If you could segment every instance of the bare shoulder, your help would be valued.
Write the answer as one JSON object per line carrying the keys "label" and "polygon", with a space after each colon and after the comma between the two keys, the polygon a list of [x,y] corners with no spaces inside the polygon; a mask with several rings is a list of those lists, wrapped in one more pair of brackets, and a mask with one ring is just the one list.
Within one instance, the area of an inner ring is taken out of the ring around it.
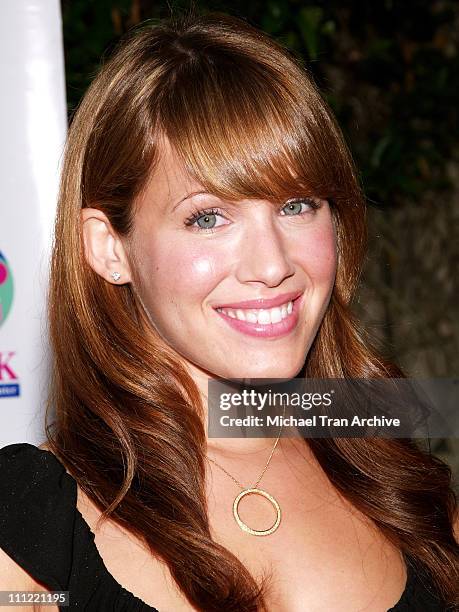
{"label": "bare shoulder", "polygon": [[47,442],[44,442],[37,447],[40,449],[50,451],[51,449],[49,447]]}
{"label": "bare shoulder", "polygon": [[34,581],[30,575],[20,566],[0,547],[0,590],[31,590],[31,588],[34,584]]}
{"label": "bare shoulder", "polygon": [[[0,591],[24,591],[45,592],[49,591],[44,585],[34,580],[30,574],[19,565],[0,547]],[[43,611],[50,612],[58,612],[58,606],[46,606],[34,605],[33,610],[37,612]],[[19,611],[31,611],[31,606],[15,608]]]}

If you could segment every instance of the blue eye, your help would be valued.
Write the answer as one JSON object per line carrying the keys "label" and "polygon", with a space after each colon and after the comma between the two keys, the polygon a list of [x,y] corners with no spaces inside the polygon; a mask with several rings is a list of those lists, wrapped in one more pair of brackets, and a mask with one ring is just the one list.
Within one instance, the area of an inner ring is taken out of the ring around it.
{"label": "blue eye", "polygon": [[[212,208],[210,209],[199,209],[194,211],[185,221],[185,225],[193,227],[197,231],[211,232],[216,230],[213,229],[220,226],[216,226],[216,217],[219,216],[225,218],[222,214],[221,210],[217,208]],[[320,207],[320,204],[311,198],[294,198],[283,204],[281,210],[287,209],[289,212],[281,216],[301,216],[305,214],[310,214]],[[303,205],[306,207],[305,210],[301,210]],[[194,226],[197,222],[198,226]]]}
{"label": "blue eye", "polygon": [[190,217],[185,220],[185,225],[190,226],[194,225],[194,223],[202,221],[203,225],[199,224],[199,227],[195,229],[208,230],[212,230],[215,226],[215,216],[220,214],[219,209],[211,208],[213,209],[196,210]]}
{"label": "blue eye", "polygon": [[[283,206],[282,210],[288,209],[290,211],[286,214],[289,216],[295,216],[299,211],[299,214],[303,214],[304,212],[308,212],[313,211],[319,208],[319,203],[309,198],[300,198],[296,199],[290,200]],[[301,207],[303,204],[310,208],[305,211],[301,211]]]}

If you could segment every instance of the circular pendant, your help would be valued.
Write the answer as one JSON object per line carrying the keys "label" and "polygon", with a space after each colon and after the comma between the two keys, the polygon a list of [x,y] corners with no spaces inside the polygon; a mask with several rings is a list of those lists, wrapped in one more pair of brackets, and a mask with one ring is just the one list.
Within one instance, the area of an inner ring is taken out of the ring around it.
{"label": "circular pendant", "polygon": [[[279,526],[281,519],[281,511],[278,502],[270,494],[263,490],[258,488],[250,488],[248,489],[244,489],[235,499],[233,505],[233,514],[237,523],[242,530],[257,536],[265,536],[274,532]],[[269,529],[263,530],[255,530],[246,525],[239,516],[238,511],[238,506],[241,499],[245,496],[250,494],[261,495],[270,501],[276,511],[277,515],[275,522]]]}

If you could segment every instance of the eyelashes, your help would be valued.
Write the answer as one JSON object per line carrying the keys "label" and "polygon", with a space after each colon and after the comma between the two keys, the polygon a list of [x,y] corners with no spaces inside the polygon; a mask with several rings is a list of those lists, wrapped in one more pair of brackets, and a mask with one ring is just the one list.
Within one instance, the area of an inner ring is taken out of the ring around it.
{"label": "eyelashes", "polygon": [[[202,217],[218,215],[221,215],[221,210],[217,208],[211,208],[207,209],[197,209],[193,210],[192,215],[185,220],[185,225],[189,226],[193,225],[196,221]],[[204,229],[203,227],[199,229]]]}
{"label": "eyelashes", "polygon": [[[312,214],[321,207],[321,203],[311,198],[293,198],[288,200],[281,206],[280,210],[284,210],[286,207],[290,207],[290,212],[284,216],[297,216],[301,217],[308,214]],[[201,232],[199,231],[210,232],[215,231],[213,226],[209,227],[195,226],[195,223],[202,218],[206,224],[214,217],[219,216],[226,218],[223,214],[221,209],[212,207],[214,208],[198,209],[193,210],[191,215],[185,220],[184,224],[190,227],[194,227],[195,231]],[[292,213],[292,207],[304,204],[310,207],[298,214]]]}

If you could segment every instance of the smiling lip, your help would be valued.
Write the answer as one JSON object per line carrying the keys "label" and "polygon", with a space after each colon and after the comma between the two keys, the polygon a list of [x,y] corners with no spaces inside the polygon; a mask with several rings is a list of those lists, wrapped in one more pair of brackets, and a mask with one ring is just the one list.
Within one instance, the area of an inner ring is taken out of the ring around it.
{"label": "smiling lip", "polygon": [[[217,314],[233,329],[246,335],[263,338],[276,338],[285,336],[291,333],[297,327],[304,294],[300,293],[297,299],[293,299],[293,308],[291,313],[284,319],[277,323],[259,324],[261,323],[253,323],[235,318],[229,316],[222,311],[216,310]],[[281,298],[286,299],[282,296],[277,296]],[[283,294],[286,295],[295,295],[293,294]]]}
{"label": "smiling lip", "polygon": [[247,300],[235,303],[229,303],[219,304],[213,307],[216,308],[251,309],[268,309],[285,304],[290,301],[292,301],[299,297],[302,293],[302,291],[296,291],[294,292],[285,293],[269,299],[262,298],[251,300]]}

